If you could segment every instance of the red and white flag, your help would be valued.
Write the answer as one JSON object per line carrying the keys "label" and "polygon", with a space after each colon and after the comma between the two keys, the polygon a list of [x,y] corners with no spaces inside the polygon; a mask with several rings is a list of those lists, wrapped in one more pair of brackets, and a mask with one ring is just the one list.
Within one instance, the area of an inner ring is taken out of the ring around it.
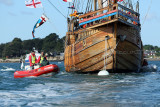
{"label": "red and white flag", "polygon": [[25,1],[26,7],[33,8],[39,8],[43,7],[41,1],[39,0],[27,0],[29,1]]}
{"label": "red and white flag", "polygon": [[72,0],[62,0],[65,2],[72,2]]}
{"label": "red and white flag", "polygon": [[36,28],[37,28],[47,21],[48,20],[50,19],[46,18],[48,17],[43,14],[37,22],[34,27],[32,32],[33,38],[34,40],[35,38],[34,33]]}
{"label": "red and white flag", "polygon": [[119,0],[117,1],[122,2],[124,0]]}

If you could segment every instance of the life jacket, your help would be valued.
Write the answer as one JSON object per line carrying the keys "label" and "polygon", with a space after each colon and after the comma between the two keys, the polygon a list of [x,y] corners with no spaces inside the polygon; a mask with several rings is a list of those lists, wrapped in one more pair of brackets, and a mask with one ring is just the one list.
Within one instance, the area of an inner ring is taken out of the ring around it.
{"label": "life jacket", "polygon": [[36,56],[34,56],[31,54],[32,61],[33,65],[36,61]]}
{"label": "life jacket", "polygon": [[42,62],[44,58],[45,57],[39,56],[41,57],[40,62],[41,64]]}

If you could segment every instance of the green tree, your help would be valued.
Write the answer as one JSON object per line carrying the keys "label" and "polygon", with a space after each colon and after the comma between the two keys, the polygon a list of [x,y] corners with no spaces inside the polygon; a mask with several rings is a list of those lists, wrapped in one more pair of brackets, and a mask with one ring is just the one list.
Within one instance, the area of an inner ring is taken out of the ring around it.
{"label": "green tree", "polygon": [[57,41],[59,40],[59,36],[54,33],[53,33],[49,35],[45,38],[44,37],[42,49],[46,52],[55,52],[56,51],[55,48],[57,45]]}
{"label": "green tree", "polygon": [[13,41],[5,44],[1,44],[0,47],[0,57],[7,57],[5,56],[12,57],[18,57],[22,55],[26,55],[25,54],[30,52],[35,46],[36,50],[40,51],[42,50],[48,53],[59,53],[64,51],[64,45],[65,37],[64,37],[60,39],[58,35],[54,33],[52,33],[50,34],[44,38],[42,39],[39,38],[27,40],[22,41],[20,38],[14,38]]}
{"label": "green tree", "polygon": [[154,46],[150,45],[144,45],[143,49],[144,48],[146,50],[153,50],[154,48]]}
{"label": "green tree", "polygon": [[30,52],[33,48],[34,47],[34,43],[33,40],[27,40],[23,41],[22,45],[23,49],[23,53],[25,53],[25,54]]}
{"label": "green tree", "polygon": [[21,54],[23,50],[22,49],[22,40],[19,38],[14,38],[10,45],[11,45],[12,49],[10,50],[12,54],[13,57],[20,57]]}
{"label": "green tree", "polygon": [[12,55],[12,50],[11,52],[12,46],[11,48],[11,43],[6,43],[3,50],[2,55],[2,57],[11,57]]}
{"label": "green tree", "polygon": [[35,39],[33,39],[33,46],[39,51],[43,50],[42,49],[43,41],[43,39],[37,38]]}
{"label": "green tree", "polygon": [[2,58],[2,53],[4,49],[5,45],[6,44],[0,44],[0,58]]}
{"label": "green tree", "polygon": [[64,38],[62,38],[58,40],[55,48],[56,52],[59,53],[64,52]]}
{"label": "green tree", "polygon": [[12,57],[19,57],[21,55],[22,47],[22,43],[21,39],[17,38],[14,38],[12,42],[5,44],[2,54],[3,57],[7,57],[5,56]]}

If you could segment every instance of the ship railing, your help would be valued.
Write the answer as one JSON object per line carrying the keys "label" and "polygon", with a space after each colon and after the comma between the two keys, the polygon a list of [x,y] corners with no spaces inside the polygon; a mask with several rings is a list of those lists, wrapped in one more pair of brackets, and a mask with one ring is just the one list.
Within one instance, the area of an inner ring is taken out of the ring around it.
{"label": "ship railing", "polygon": [[118,19],[123,21],[123,22],[131,24],[138,27],[139,25],[140,27],[140,19],[139,21],[140,14],[131,9],[128,8],[120,4],[115,4],[98,10],[96,11],[90,12],[83,15],[79,16],[79,27],[81,28],[85,28],[100,24],[111,21],[115,19]]}

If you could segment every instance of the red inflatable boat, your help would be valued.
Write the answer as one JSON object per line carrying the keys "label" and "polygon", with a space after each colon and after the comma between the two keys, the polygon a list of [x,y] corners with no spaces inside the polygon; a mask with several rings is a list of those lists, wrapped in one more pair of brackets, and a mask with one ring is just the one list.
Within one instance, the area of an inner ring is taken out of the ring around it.
{"label": "red inflatable boat", "polygon": [[59,69],[57,65],[52,64],[50,65],[49,65],[42,67],[32,70],[22,71],[16,71],[14,74],[14,78],[18,78],[29,77],[35,77],[45,74],[54,73],[58,73],[59,71]]}

